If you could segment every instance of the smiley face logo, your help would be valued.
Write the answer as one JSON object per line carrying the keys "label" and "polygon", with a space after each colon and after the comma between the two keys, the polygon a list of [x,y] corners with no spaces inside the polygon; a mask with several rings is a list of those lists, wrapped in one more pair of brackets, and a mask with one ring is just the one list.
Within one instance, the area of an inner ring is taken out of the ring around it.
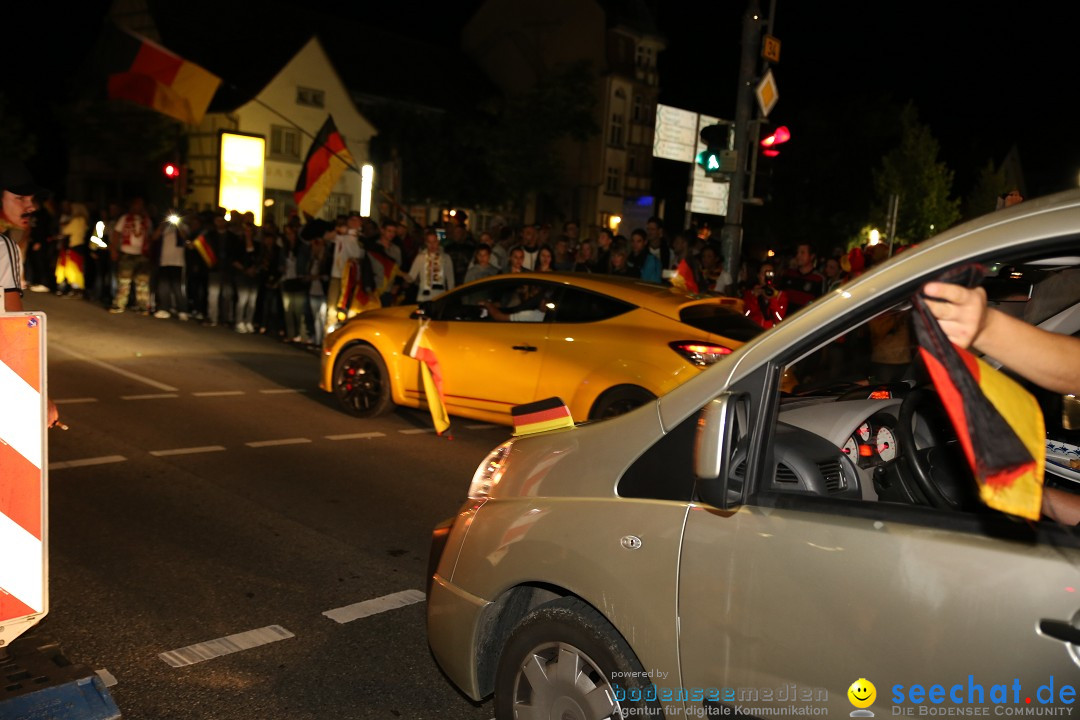
{"label": "smiley face logo", "polygon": [[848,689],[847,695],[851,704],[857,708],[864,709],[870,707],[874,702],[876,698],[876,688],[871,682],[864,678],[860,678],[852,684]]}

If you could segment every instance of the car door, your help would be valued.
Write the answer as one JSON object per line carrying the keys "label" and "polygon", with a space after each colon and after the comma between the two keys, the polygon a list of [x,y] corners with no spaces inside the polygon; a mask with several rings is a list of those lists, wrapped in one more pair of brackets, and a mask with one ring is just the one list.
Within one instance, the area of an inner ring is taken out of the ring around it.
{"label": "car door", "polygon": [[[712,696],[691,705],[702,713],[734,711],[763,717],[790,707],[788,714],[877,715],[962,714],[1024,714],[1034,708],[1065,705],[1074,700],[1080,662],[1077,640],[1080,617],[1080,543],[1074,531],[1048,522],[1029,525],[1003,515],[932,509],[908,504],[829,497],[799,489],[781,491],[775,401],[784,367],[777,363],[737,388],[755,398],[750,463],[748,503],[731,512],[698,501],[688,513],[679,572],[680,656],[684,687],[718,689]],[[853,683],[865,690],[868,680],[877,690],[868,703],[856,705],[847,694]]]}
{"label": "car door", "polygon": [[[514,300],[522,295],[524,287],[542,285],[550,291],[548,284],[512,279],[498,279],[452,292],[435,302],[431,309],[433,318],[428,327],[426,338],[434,350],[442,370],[446,401],[450,412],[463,409],[508,415],[512,406],[532,401],[536,390],[548,331],[546,322],[497,321],[488,316],[480,303],[485,300],[492,300],[509,310],[514,308]],[[419,381],[413,376],[406,387],[407,393],[419,395]]]}

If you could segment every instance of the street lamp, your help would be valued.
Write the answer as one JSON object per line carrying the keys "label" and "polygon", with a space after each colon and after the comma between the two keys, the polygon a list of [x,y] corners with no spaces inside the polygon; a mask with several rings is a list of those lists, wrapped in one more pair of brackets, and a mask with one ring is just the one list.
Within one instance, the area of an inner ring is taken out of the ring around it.
{"label": "street lamp", "polygon": [[872,246],[878,245],[880,242],[880,232],[876,229],[871,229],[869,233],[869,245]]}

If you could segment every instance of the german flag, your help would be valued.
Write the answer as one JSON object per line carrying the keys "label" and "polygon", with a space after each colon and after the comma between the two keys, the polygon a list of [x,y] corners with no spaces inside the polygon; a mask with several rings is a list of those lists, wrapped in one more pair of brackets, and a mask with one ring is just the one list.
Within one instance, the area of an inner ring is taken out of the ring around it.
{"label": "german flag", "polygon": [[191,243],[209,269],[213,269],[217,263],[217,256],[212,246],[207,240],[204,234],[201,234]]}
{"label": "german flag", "polygon": [[219,78],[198,65],[182,58],[144,37],[117,29],[109,35],[109,71],[107,82],[107,92],[110,99],[128,100],[186,123],[196,125],[201,122],[209,105],[221,82]]}
{"label": "german flag", "polygon": [[55,273],[56,280],[58,285],[66,283],[73,289],[81,290],[85,287],[84,272],[84,263],[83,256],[77,251],[70,249],[66,249],[59,252]]}
{"label": "german flag", "polygon": [[419,361],[424,391],[437,434],[442,435],[450,426],[449,416],[445,405],[441,367],[433,350],[424,337],[427,329],[427,320],[421,319],[417,331],[406,347],[406,355]]}
{"label": "german flag", "polygon": [[377,287],[374,295],[381,300],[387,293],[394,294],[394,284],[396,280],[408,278],[392,258],[378,250],[368,250],[375,273]]}
{"label": "german flag", "polygon": [[683,259],[678,265],[674,275],[671,280],[672,286],[693,294],[698,294],[699,288],[694,273],[687,260]]}
{"label": "german flag", "polygon": [[[920,352],[960,441],[961,446],[974,473],[982,501],[992,508],[1032,520],[1040,518],[1045,460],[1045,433],[1042,412],[1035,398],[1016,382],[965,350],[951,343],[926,305],[923,294],[914,297],[914,323],[920,346]],[[982,268],[966,267],[947,273],[938,280],[973,287],[982,278]]]}
{"label": "german flag", "polygon": [[513,407],[511,412],[514,429],[513,435],[517,436],[545,431],[553,429],[573,426],[574,422],[569,409],[561,399],[556,397],[546,399]]}
{"label": "german flag", "polygon": [[312,143],[301,170],[293,197],[299,210],[310,216],[314,217],[325,203],[338,179],[349,167],[355,167],[355,162],[334,123],[329,115]]}

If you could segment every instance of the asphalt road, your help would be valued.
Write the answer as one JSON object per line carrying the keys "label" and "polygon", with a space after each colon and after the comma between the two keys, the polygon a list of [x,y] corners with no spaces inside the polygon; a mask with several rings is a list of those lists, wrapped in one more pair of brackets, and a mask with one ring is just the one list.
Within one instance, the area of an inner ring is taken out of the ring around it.
{"label": "asphalt road", "polygon": [[[317,355],[267,338],[128,313],[117,317],[85,301],[27,294],[26,305],[47,312],[49,392],[70,430],[49,433],[49,508],[50,612],[38,628],[58,638],[70,659],[110,673],[118,683],[110,689],[126,719],[492,718],[492,704],[474,705],[447,683],[430,654],[425,638],[423,592],[431,527],[458,510],[473,470],[489,450],[509,436],[509,430],[455,418],[451,440],[433,435],[428,414],[407,409],[367,422],[344,415],[316,385]],[[223,646],[212,641],[240,634],[236,645],[273,641],[208,659],[186,651],[165,658],[201,661],[175,667],[160,656],[195,645],[205,654]],[[380,599],[373,614],[349,620],[354,604]]]}

